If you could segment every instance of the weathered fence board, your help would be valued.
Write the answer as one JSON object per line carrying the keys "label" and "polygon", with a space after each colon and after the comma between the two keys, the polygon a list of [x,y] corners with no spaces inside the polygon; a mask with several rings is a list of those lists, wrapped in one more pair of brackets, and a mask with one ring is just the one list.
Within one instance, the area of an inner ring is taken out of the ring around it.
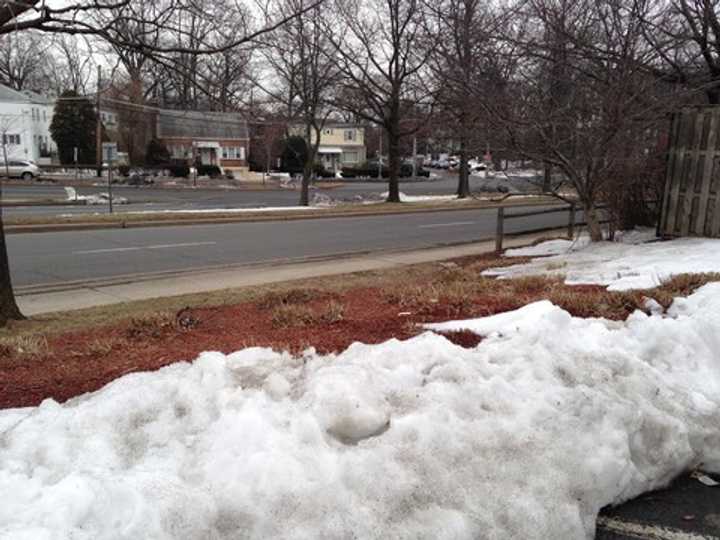
{"label": "weathered fence board", "polygon": [[661,232],[668,236],[720,236],[720,150],[720,107],[696,107],[684,109],[673,116],[661,225]]}

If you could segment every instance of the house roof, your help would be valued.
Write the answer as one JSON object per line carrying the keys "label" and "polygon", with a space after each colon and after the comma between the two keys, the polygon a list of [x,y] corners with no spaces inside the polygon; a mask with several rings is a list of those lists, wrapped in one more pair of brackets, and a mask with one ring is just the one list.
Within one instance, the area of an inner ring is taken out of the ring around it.
{"label": "house roof", "polygon": [[47,97],[38,93],[29,90],[21,92],[27,97],[29,101],[35,104],[46,105],[54,105],[55,100]]}
{"label": "house roof", "polygon": [[157,130],[159,139],[177,138],[200,139],[248,139],[247,121],[237,113],[225,113],[194,111],[183,111],[163,110],[158,113]]}
{"label": "house roof", "polygon": [[5,85],[0,84],[0,102],[22,103],[26,103],[30,101],[30,98],[24,94],[13,89]]}

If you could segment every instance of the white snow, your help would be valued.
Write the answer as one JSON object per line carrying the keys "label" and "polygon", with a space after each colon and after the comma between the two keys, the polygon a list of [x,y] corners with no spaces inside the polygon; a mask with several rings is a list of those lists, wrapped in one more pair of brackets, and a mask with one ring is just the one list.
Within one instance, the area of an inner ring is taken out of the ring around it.
{"label": "white snow", "polygon": [[598,509],[668,483],[676,475],[702,463],[707,471],[720,471],[720,284],[709,284],[687,299],[677,300],[665,316],[635,312],[625,323],[580,319],[545,301],[514,312],[478,320],[432,326],[437,329],[468,328],[487,336],[477,348],[464,350],[431,331],[406,342],[392,341],[372,346],[355,344],[340,355],[319,356],[311,350],[297,358],[256,347],[228,355],[204,352],[196,362],[175,364],[156,372],[126,375],[97,392],[60,405],[49,399],[37,408],[0,411],[0,538],[24,539],[247,538],[270,539],[342,538],[501,539],[591,539]]}
{"label": "white snow", "polygon": [[[401,191],[399,194],[401,202],[432,202],[455,201],[462,201],[473,200],[470,198],[460,199],[455,195],[408,195]],[[381,194],[383,201],[388,198],[389,192],[386,191]]]}
{"label": "white snow", "polygon": [[507,278],[530,275],[564,275],[568,285],[593,284],[606,286],[610,290],[649,289],[660,285],[674,275],[685,273],[720,272],[720,240],[714,239],[684,238],[661,242],[647,242],[654,238],[654,232],[646,229],[630,233],[614,242],[590,243],[585,236],[573,242],[562,240],[552,240],[532,247],[508,250],[506,256],[514,257],[523,256],[537,257],[528,263],[486,270],[483,275]]}
{"label": "white snow", "polygon": [[[103,193],[87,195],[78,195],[74,187],[65,187],[66,197],[66,201],[85,201],[85,204],[90,205],[109,205],[110,197],[109,193]],[[128,202],[127,198],[116,195],[112,197],[113,204],[127,204]]]}
{"label": "white snow", "polygon": [[124,213],[131,214],[232,214],[255,213],[263,212],[298,211],[305,211],[317,209],[316,207],[308,206],[288,206],[286,207],[260,207],[238,208],[221,208],[199,209],[171,210],[130,211]]}

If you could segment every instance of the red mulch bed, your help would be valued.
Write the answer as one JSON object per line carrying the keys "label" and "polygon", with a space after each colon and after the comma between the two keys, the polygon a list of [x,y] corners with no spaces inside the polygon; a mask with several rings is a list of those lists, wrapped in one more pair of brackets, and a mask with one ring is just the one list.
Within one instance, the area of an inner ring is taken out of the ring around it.
{"label": "red mulch bed", "polygon": [[[131,372],[153,370],[175,362],[194,360],[201,351],[219,351],[228,353],[250,346],[263,346],[297,353],[313,345],[319,353],[340,352],[354,342],[379,343],[392,338],[405,339],[422,332],[416,323],[444,320],[461,314],[439,305],[435,312],[399,316],[403,309],[388,302],[381,290],[372,288],[349,290],[336,300],[344,306],[343,320],[330,324],[315,324],[282,328],[274,327],[271,321],[272,310],[259,308],[255,302],[212,308],[193,309],[180,316],[190,321],[190,329],[175,325],[148,332],[139,331],[131,324],[64,334],[48,339],[50,354],[45,358],[0,362],[0,408],[36,406],[44,399],[51,398],[61,402],[83,393],[97,390],[114,379]],[[465,332],[448,333],[448,339],[462,346],[471,347],[479,342],[478,337]],[[110,347],[96,345],[98,341],[116,344]]]}

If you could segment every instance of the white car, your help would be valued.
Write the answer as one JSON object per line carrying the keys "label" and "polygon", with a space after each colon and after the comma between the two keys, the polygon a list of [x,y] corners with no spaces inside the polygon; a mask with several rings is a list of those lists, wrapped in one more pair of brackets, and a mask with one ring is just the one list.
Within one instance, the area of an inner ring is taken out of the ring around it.
{"label": "white car", "polygon": [[7,162],[7,166],[4,162],[0,162],[0,176],[4,176],[8,174],[10,178],[20,178],[27,181],[32,180],[40,175],[40,169],[34,162],[26,160],[12,160]]}

